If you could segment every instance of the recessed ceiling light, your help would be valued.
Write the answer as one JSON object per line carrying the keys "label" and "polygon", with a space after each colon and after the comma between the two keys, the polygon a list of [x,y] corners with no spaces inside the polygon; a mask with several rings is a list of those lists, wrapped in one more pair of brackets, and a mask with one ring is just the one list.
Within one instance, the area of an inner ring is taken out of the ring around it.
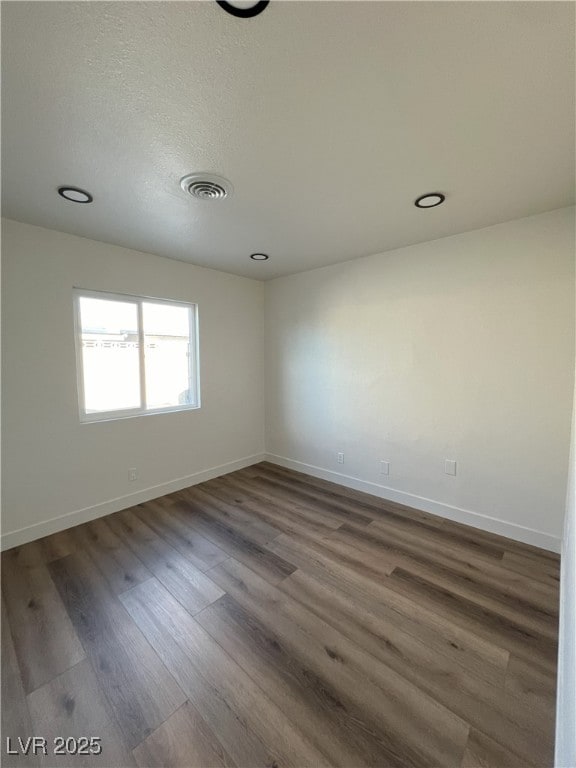
{"label": "recessed ceiling light", "polygon": [[241,18],[251,18],[261,13],[269,4],[269,0],[259,0],[255,3],[248,5],[244,2],[236,3],[232,3],[225,0],[216,0],[217,4],[227,12],[232,15]]}
{"label": "recessed ceiling light", "polygon": [[84,190],[74,187],[65,187],[63,186],[58,189],[58,194],[65,199],[77,203],[91,203],[93,199],[92,195]]}
{"label": "recessed ceiling light", "polygon": [[198,173],[187,175],[181,179],[180,184],[183,190],[195,198],[203,200],[215,200],[222,199],[231,195],[233,190],[231,183],[225,178],[212,174]]}
{"label": "recessed ceiling light", "polygon": [[254,253],[250,255],[251,260],[260,261],[268,260],[269,256],[263,253]]}
{"label": "recessed ceiling light", "polygon": [[430,208],[435,207],[443,203],[446,197],[442,194],[437,192],[435,193],[428,193],[417,198],[414,203],[415,206],[421,208]]}

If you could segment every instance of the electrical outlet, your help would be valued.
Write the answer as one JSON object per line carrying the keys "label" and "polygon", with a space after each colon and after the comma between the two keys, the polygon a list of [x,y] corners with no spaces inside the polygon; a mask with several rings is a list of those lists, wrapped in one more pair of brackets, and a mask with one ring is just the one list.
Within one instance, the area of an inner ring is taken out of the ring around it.
{"label": "electrical outlet", "polygon": [[344,453],[340,452],[337,455],[337,460],[338,464],[343,464],[344,462]]}
{"label": "electrical outlet", "polygon": [[380,465],[380,474],[388,476],[389,475],[389,471],[390,463],[387,461],[381,460]]}
{"label": "electrical outlet", "polygon": [[136,481],[138,478],[138,472],[136,468],[129,468],[128,471],[128,477],[129,481]]}
{"label": "electrical outlet", "polygon": [[450,460],[446,459],[445,462],[445,474],[455,476],[456,474],[456,461],[454,460]]}

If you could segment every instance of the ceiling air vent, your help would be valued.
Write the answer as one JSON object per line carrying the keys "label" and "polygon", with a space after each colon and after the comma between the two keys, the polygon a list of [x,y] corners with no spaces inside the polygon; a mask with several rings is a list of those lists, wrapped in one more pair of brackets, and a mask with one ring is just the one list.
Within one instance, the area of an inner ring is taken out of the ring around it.
{"label": "ceiling air vent", "polygon": [[221,177],[214,175],[198,173],[185,176],[180,182],[182,189],[193,197],[203,200],[217,200],[229,197],[232,193],[232,186],[229,181]]}

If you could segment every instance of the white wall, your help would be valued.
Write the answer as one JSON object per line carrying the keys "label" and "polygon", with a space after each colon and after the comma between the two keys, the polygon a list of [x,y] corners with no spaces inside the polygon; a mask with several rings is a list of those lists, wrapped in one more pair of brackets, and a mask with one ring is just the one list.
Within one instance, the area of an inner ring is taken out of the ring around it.
{"label": "white wall", "polygon": [[[564,209],[271,281],[266,287],[267,452],[284,464],[551,549],[559,548],[564,513],[574,369],[574,209]],[[444,459],[457,460],[457,477],[444,475]],[[379,475],[379,460],[390,460],[390,477]],[[339,450],[345,454],[345,465],[336,464]]]}
{"label": "white wall", "polygon": [[[3,512],[2,545],[7,547],[193,483],[193,475],[225,465],[223,472],[260,457],[264,449],[263,378],[263,283],[8,220],[3,220],[2,262],[3,266]],[[73,286],[195,302],[199,304],[202,409],[194,411],[144,416],[125,420],[80,424],[78,416],[72,297]],[[138,468],[140,480],[128,482],[128,467]]]}
{"label": "white wall", "polygon": [[555,766],[559,768],[574,768],[576,764],[576,386],[575,385],[570,462],[561,564],[559,645],[557,701]]}

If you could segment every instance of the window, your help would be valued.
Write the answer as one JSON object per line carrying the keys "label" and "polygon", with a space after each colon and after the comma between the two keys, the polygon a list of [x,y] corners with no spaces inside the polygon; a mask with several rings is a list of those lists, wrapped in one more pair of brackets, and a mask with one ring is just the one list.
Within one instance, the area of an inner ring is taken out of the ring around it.
{"label": "window", "polygon": [[76,341],[80,416],[82,421],[93,421],[153,413],[199,408],[199,393],[197,347],[197,305],[154,299],[81,290],[75,290]]}

